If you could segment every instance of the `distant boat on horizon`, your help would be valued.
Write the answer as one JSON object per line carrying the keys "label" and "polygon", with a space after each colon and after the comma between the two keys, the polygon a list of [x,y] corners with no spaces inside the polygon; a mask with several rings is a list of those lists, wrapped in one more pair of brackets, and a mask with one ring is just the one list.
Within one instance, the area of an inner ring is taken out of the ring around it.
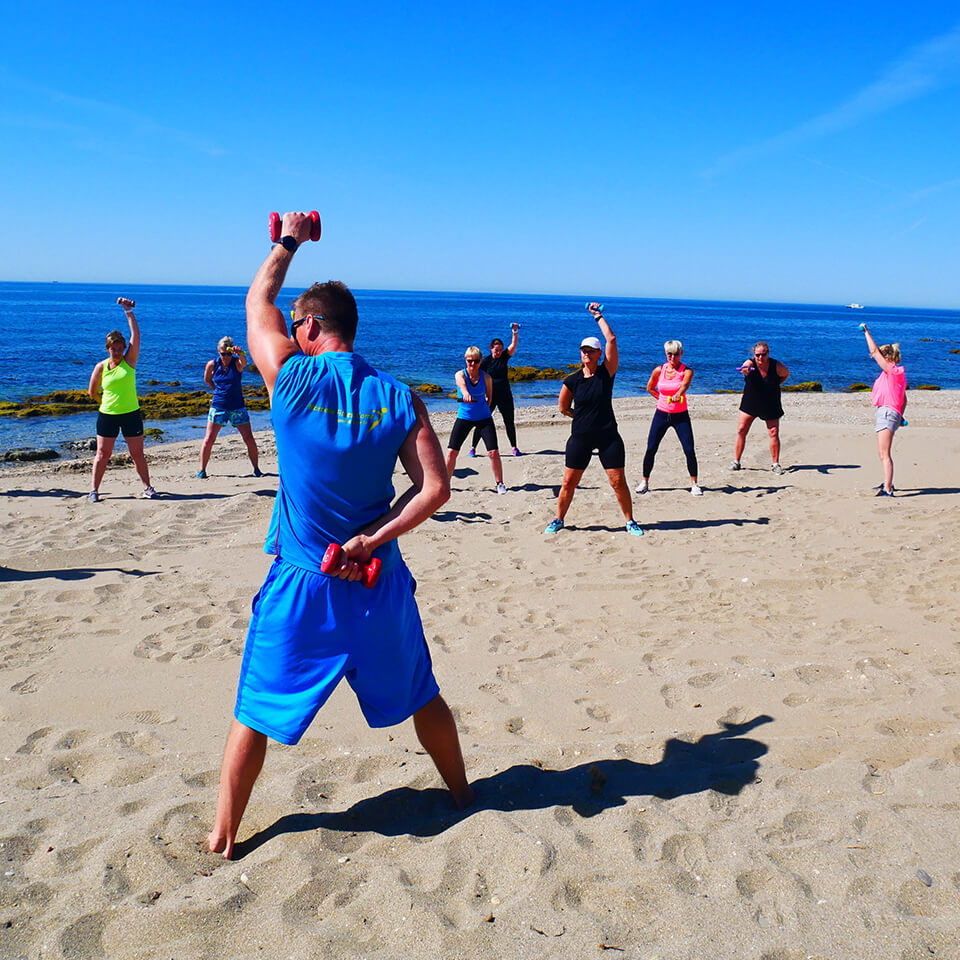
{"label": "distant boat on horizon", "polygon": [[846,308],[860,310],[864,309],[864,305],[854,302],[846,305],[845,304]]}

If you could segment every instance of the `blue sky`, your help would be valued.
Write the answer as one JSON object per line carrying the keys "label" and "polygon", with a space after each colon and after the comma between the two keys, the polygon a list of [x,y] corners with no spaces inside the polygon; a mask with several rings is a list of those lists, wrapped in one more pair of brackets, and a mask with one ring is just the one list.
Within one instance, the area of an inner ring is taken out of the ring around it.
{"label": "blue sky", "polygon": [[320,209],[324,240],[299,254],[289,277],[292,285],[335,276],[356,287],[884,304],[960,308],[957,261],[960,208],[960,12],[956,3],[476,3],[387,3],[79,4],[42,1],[8,7],[0,43],[0,280],[247,284],[267,249],[266,217],[271,209]]}

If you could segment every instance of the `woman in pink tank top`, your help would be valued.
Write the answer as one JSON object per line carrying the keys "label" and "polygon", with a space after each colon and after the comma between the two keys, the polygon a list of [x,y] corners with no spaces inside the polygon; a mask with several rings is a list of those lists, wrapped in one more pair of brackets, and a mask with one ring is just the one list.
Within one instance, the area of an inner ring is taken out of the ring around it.
{"label": "woman in pink tank top", "polygon": [[643,479],[636,489],[637,494],[646,494],[649,490],[649,479],[660,443],[670,427],[675,430],[685,454],[691,483],[691,494],[695,496],[703,495],[697,481],[698,467],[694,444],[693,432],[688,410],[686,394],[693,377],[693,370],[682,363],[683,346],[680,340],[671,340],[664,344],[666,361],[653,369],[646,388],[648,393],[657,400],[657,406],[649,432],[647,447],[643,462]]}
{"label": "woman in pink tank top", "polygon": [[878,347],[865,324],[861,324],[870,355],[882,370],[873,385],[872,392],[873,405],[877,408],[875,429],[878,441],[878,452],[883,471],[883,482],[878,489],[876,496],[894,496],[893,480],[894,466],[892,458],[892,440],[897,429],[904,423],[903,414],[906,404],[906,390],[907,382],[904,368],[900,363],[901,358],[898,344],[885,344]]}

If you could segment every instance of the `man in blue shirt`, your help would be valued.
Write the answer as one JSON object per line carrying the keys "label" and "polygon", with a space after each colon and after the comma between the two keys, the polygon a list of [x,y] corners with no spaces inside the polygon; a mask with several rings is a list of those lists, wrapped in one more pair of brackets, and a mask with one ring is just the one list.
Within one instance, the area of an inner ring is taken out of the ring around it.
{"label": "man in blue shirt", "polygon": [[[472,802],[454,718],[439,693],[414,596],[415,586],[395,539],[424,521],[449,498],[449,483],[442,452],[422,401],[404,385],[371,367],[353,349],[358,314],[353,296],[341,282],[316,284],[296,299],[289,336],[275,301],[298,245],[310,237],[312,222],[304,213],[286,213],[282,222],[282,235],[253,280],[246,299],[248,346],[270,394],[280,479],[265,550],[276,558],[254,602],[240,674],[234,720],[225,746],[216,819],[208,840],[210,850],[231,858],[239,824],[264,759],[268,737],[294,745],[344,676],[353,688],[368,724],[375,727],[394,725],[412,716],[418,738],[434,761],[459,809]],[[339,567],[324,574],[319,565],[330,542],[343,545]],[[398,456],[413,485],[394,501],[393,473]],[[375,555],[383,562],[380,577],[372,590],[360,584],[366,564]]]}

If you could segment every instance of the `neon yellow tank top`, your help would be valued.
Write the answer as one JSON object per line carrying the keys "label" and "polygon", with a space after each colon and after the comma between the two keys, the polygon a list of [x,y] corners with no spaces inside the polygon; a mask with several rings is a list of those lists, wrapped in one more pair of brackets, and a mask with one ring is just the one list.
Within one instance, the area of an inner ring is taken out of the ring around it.
{"label": "neon yellow tank top", "polygon": [[102,370],[101,385],[102,395],[99,409],[101,413],[117,415],[133,412],[139,408],[139,402],[136,391],[136,377],[135,370],[124,360],[116,367],[109,369],[109,360],[105,360]]}

